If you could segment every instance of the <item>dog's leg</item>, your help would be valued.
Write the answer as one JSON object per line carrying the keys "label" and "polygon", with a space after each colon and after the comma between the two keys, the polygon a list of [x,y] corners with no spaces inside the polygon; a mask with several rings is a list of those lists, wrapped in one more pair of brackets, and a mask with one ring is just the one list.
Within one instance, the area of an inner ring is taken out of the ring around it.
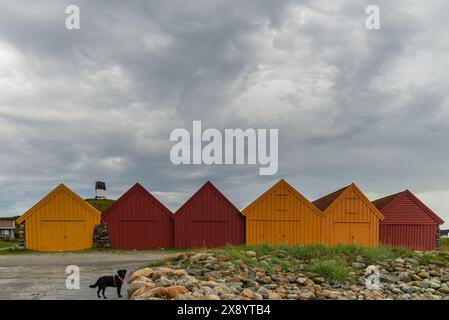
{"label": "dog's leg", "polygon": [[123,297],[121,295],[121,286],[117,286],[117,293],[119,298]]}
{"label": "dog's leg", "polygon": [[105,291],[106,287],[105,286],[102,290],[102,294],[104,299],[108,299],[107,298],[105,295]]}
{"label": "dog's leg", "polygon": [[100,294],[101,288],[99,287],[97,291],[97,295],[99,299],[100,298]]}

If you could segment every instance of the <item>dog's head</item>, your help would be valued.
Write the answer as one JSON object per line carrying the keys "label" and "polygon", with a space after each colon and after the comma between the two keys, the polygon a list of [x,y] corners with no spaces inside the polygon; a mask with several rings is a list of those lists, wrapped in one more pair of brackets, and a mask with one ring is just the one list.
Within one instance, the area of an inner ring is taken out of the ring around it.
{"label": "dog's head", "polygon": [[123,277],[124,279],[127,272],[127,270],[121,269],[117,271],[117,275],[121,278],[123,279]]}

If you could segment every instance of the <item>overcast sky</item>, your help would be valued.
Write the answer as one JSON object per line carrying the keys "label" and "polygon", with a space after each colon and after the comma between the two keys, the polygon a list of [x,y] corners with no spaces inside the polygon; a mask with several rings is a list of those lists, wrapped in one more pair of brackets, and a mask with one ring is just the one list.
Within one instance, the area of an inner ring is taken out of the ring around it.
{"label": "overcast sky", "polygon": [[[250,1],[224,0],[166,1],[22,1],[0,0],[0,216],[20,215],[62,181],[84,198],[93,197],[95,180],[106,181],[109,196],[115,199],[138,180],[173,211],[206,181],[210,180],[241,209],[279,179],[284,178],[312,201],[354,181],[372,199],[407,189],[415,193],[449,223],[449,25],[447,0],[367,1],[354,0],[312,1]],[[275,176],[259,176],[259,165],[223,166],[188,165],[174,166],[170,161],[170,132],[176,128],[192,129],[192,120],[201,120],[205,128],[279,129],[279,170]],[[81,29],[70,31],[65,28],[66,5],[77,4],[81,11]],[[380,7],[381,30],[365,29],[365,7],[373,3]]]}

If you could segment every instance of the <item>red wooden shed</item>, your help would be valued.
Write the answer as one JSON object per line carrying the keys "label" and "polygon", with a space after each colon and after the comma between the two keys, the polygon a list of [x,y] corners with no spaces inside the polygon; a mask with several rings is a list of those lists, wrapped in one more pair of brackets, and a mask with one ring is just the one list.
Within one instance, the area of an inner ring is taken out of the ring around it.
{"label": "red wooden shed", "polygon": [[240,212],[212,183],[208,181],[186,202],[177,210],[174,216],[175,220],[175,247],[183,248],[202,247],[220,247],[228,244],[237,245],[245,244],[245,219]]}
{"label": "red wooden shed", "polygon": [[374,205],[384,214],[385,218],[380,225],[380,242],[388,245],[408,247],[413,250],[434,250],[436,246],[436,234],[438,226],[445,222],[408,190],[400,193],[395,194],[373,201]]}
{"label": "red wooden shed", "polygon": [[111,247],[125,249],[144,249],[160,247],[165,248],[171,248],[174,244],[174,224],[173,215],[169,209],[168,209],[141,185],[137,183],[123,195],[102,214],[101,223],[107,224],[110,238]]}

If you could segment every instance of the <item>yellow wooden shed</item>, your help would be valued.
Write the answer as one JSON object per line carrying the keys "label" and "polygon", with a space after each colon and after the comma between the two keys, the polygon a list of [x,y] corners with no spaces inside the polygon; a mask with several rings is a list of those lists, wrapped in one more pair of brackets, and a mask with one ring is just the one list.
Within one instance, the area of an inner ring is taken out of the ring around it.
{"label": "yellow wooden shed", "polygon": [[16,220],[17,224],[25,223],[25,236],[26,248],[31,250],[46,251],[75,251],[88,249],[92,247],[93,231],[94,225],[100,223],[100,212],[89,204],[63,184],[61,184],[52,191],[25,213]]}
{"label": "yellow wooden shed", "polygon": [[242,213],[246,218],[246,244],[253,244],[265,243],[269,244],[288,244],[292,245],[297,244],[307,245],[321,242],[321,214],[320,210],[283,179],[282,179],[242,211]]}
{"label": "yellow wooden shed", "polygon": [[348,186],[336,191],[313,202],[323,212],[322,221],[322,229],[323,243],[328,245],[347,244],[357,244],[369,247],[376,246],[379,242],[379,224],[384,218],[381,212],[375,207],[354,183]]}

